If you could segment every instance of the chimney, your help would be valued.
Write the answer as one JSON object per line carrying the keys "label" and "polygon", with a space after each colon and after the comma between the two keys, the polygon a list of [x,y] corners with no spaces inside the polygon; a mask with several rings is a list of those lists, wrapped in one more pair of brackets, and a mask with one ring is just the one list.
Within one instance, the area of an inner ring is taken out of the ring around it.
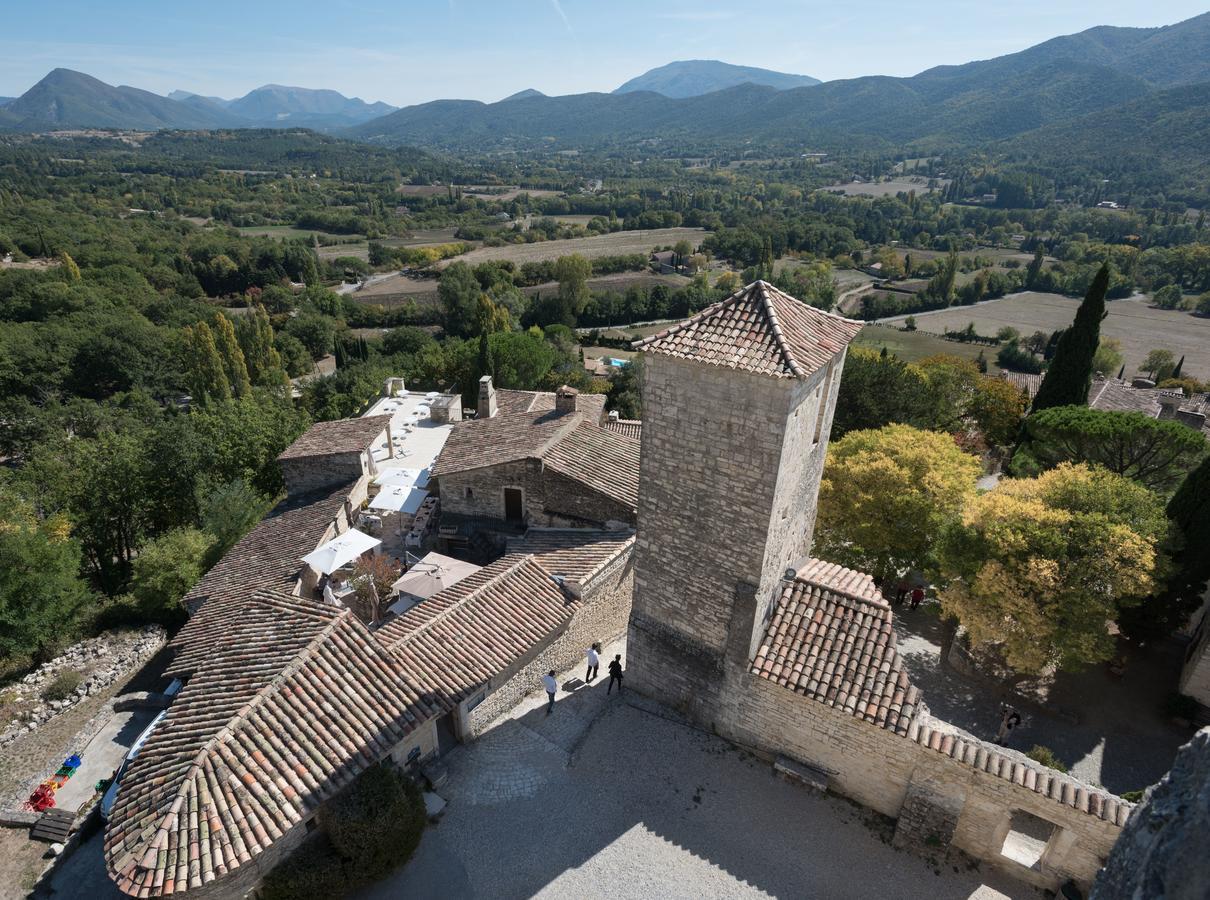
{"label": "chimney", "polygon": [[578,390],[565,385],[556,390],[556,411],[561,414],[572,413],[576,412],[577,406]]}
{"label": "chimney", "polygon": [[479,390],[476,415],[479,419],[496,417],[498,411],[496,394],[491,375],[483,375],[479,382]]}
{"label": "chimney", "polygon": [[620,413],[616,410],[611,410],[608,414],[609,422],[616,422],[620,421]]}

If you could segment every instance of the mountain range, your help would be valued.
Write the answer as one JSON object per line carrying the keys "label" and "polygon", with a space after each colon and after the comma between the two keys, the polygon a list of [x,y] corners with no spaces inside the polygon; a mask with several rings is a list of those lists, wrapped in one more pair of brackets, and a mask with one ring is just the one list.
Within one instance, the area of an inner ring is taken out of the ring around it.
{"label": "mountain range", "polygon": [[141,130],[273,127],[306,127],[324,131],[349,127],[392,112],[396,108],[384,103],[367,103],[358,98],[348,98],[334,91],[272,85],[262,86],[237,99],[229,100],[176,90],[166,97],[128,86],[112,86],[83,73],[61,68],[55,69],[20,97],[0,105],[0,129],[27,131],[68,128],[108,128]]}
{"label": "mountain range", "polygon": [[706,94],[747,83],[771,87],[780,90],[821,84],[819,80],[808,76],[788,74],[761,68],[735,65],[713,60],[688,60],[673,62],[650,70],[626,82],[611,93],[621,94],[639,91],[650,91],[672,98],[684,98]]}
{"label": "mountain range", "polygon": [[462,149],[523,146],[530,142],[569,147],[658,140],[680,146],[761,140],[816,147],[914,144],[920,147],[975,144],[1003,139],[1135,101],[1170,87],[1210,81],[1210,13],[1173,25],[1155,29],[1097,27],[1078,34],[1056,38],[1017,53],[964,65],[937,67],[908,78],[870,76],[780,90],[748,83],[697,96],[669,97],[649,90],[528,98],[493,104],[448,99],[410,106],[350,129],[347,135],[376,142]]}
{"label": "mountain range", "polygon": [[658,141],[662,146],[683,149],[760,141],[785,148],[896,147],[935,148],[1012,142],[1057,154],[1053,141],[1067,140],[1097,152],[1090,129],[1114,129],[1119,122],[1147,123],[1136,145],[1168,135],[1183,156],[1195,151],[1181,133],[1205,134],[1208,90],[1183,90],[1210,83],[1210,17],[1209,13],[1174,25],[1157,28],[1098,27],[1045,42],[1016,53],[957,66],[939,66],[909,77],[872,76],[818,83],[814,79],[711,61],[680,61],[651,70],[610,92],[549,97],[531,88],[494,103],[465,100],[438,100],[397,109],[325,91],[267,85],[233,101],[175,90],[168,98],[132,87],[113,87],[81,73],[57,68],[19,98],[0,106],[0,129],[26,131],[76,127],[128,129],[198,129],[256,127],[309,127],[377,144],[472,150],[527,147],[604,147]]}

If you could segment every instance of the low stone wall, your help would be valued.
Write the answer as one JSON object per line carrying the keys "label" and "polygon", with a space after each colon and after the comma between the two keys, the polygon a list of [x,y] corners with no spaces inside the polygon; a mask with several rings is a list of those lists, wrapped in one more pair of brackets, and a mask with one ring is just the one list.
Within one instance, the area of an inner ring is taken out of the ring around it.
{"label": "low stone wall", "polygon": [[[104,689],[115,681],[139,667],[157,653],[166,641],[166,632],[161,626],[148,626],[142,629],[108,632],[79,642],[6,689],[17,711],[13,719],[4,724],[0,737],[0,748],[6,747],[17,739],[34,731],[56,716]],[[83,677],[80,683],[66,698],[48,701],[41,698],[42,693],[62,672],[77,672]]]}
{"label": "low stone wall", "polygon": [[[851,715],[729,666],[727,684],[716,726],[723,736],[771,755],[785,754],[830,773],[829,788],[900,822],[895,844],[928,855],[942,854],[949,845],[996,866],[1017,879],[1053,890],[1070,879],[1087,889],[1111,849],[1131,808],[1127,803],[1080,782],[1044,768],[1017,753],[943,730],[944,722],[932,729],[927,716],[902,737]],[[1038,845],[1041,859],[1029,866],[1003,855],[1014,815],[1024,813],[1054,827],[1049,839]]]}
{"label": "low stone wall", "polygon": [[[479,735],[497,718],[510,709],[538,687],[541,676],[552,669],[559,671],[584,661],[587,649],[594,642],[605,644],[624,634],[630,613],[634,578],[629,553],[598,577],[585,595],[584,604],[576,613],[567,627],[558,637],[527,660],[498,686],[488,685],[489,696],[467,713],[463,738],[469,739]],[[602,658],[600,676],[606,677],[608,660]]]}

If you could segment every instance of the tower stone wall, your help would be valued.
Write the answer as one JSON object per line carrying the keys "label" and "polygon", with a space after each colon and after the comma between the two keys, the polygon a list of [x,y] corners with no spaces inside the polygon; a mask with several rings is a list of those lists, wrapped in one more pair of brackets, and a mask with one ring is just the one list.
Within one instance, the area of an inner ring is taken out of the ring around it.
{"label": "tower stone wall", "polygon": [[771,609],[785,568],[808,554],[814,525],[818,490],[844,354],[841,349],[829,364],[805,378],[771,376],[650,353],[644,363],[644,401],[634,601],[628,640],[628,678],[633,685],[708,722],[717,701],[727,655],[738,661],[750,657]]}

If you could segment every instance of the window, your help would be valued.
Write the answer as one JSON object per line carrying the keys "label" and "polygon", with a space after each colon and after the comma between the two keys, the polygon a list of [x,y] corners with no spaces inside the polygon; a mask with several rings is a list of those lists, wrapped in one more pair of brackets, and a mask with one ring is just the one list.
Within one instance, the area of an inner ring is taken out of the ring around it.
{"label": "window", "polygon": [[464,498],[469,500],[474,498],[473,489],[468,486],[464,488]]}
{"label": "window", "polygon": [[503,495],[506,521],[517,523],[522,522],[524,518],[523,492],[520,488],[512,487],[506,487],[503,491]]}
{"label": "window", "polygon": [[1011,816],[1009,829],[1000,852],[1002,856],[1028,868],[1039,869],[1041,860],[1052,838],[1058,829],[1053,823],[1022,810],[1014,810]]}

